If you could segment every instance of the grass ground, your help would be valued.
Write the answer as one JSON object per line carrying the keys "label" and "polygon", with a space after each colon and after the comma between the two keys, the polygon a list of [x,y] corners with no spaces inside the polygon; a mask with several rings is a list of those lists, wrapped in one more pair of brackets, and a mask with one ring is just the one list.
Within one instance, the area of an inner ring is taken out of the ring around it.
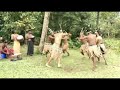
{"label": "grass ground", "polygon": [[70,54],[69,58],[66,54],[63,56],[62,63],[62,68],[57,68],[57,66],[56,61],[52,61],[51,66],[53,67],[51,68],[45,67],[45,65],[46,61],[47,61],[45,56],[37,55],[37,54],[33,56],[26,56],[25,51],[25,49],[23,49],[24,51],[23,60],[17,61],[12,62],[6,59],[2,60],[0,60],[0,78],[120,78],[120,60],[119,53],[115,53],[115,51],[110,49],[108,51],[107,56],[106,54],[108,65],[106,65],[104,64],[104,60],[102,59],[100,63],[97,63],[97,67],[96,71],[92,71],[91,69],[92,67],[92,61],[87,58],[88,57],[83,56],[79,53],[79,49],[76,50],[70,49]]}

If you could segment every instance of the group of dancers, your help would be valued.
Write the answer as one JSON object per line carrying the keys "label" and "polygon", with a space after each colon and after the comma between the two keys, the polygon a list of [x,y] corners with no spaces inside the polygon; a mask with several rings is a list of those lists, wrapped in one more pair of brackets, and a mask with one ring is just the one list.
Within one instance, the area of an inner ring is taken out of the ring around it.
{"label": "group of dancers", "polygon": [[[79,39],[81,43],[82,41],[82,44],[80,48],[80,51],[82,55],[86,55],[85,54],[90,58],[88,59],[91,59],[93,63],[93,67],[92,70],[94,71],[96,67],[96,60],[98,59],[99,62],[101,58],[102,57],[105,61],[106,66],[107,64],[104,54],[105,56],[106,50],[105,46],[103,40],[103,39],[99,31],[97,31],[94,33],[93,34],[90,30],[89,33],[88,31],[86,36],[84,33],[85,32],[80,32],[80,34]],[[69,45],[68,41],[71,36],[71,34],[66,32],[62,32],[62,30],[58,31],[60,32],[52,32],[48,37],[48,43],[45,43],[43,51],[43,53],[46,53],[46,56],[49,58],[47,58],[48,60],[46,64],[47,67],[51,67],[50,64],[50,63],[53,59],[57,60],[58,64],[58,67],[61,67],[61,61],[63,54],[63,53],[67,52],[69,57],[69,50],[68,52],[69,46]]]}

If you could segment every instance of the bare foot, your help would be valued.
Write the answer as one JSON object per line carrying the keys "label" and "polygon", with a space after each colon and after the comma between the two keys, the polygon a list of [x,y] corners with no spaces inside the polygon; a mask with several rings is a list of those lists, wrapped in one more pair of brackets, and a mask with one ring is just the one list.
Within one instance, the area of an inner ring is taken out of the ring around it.
{"label": "bare foot", "polygon": [[92,71],[95,71],[95,68],[92,68]]}
{"label": "bare foot", "polygon": [[58,64],[58,68],[62,67],[61,66],[61,64]]}
{"label": "bare foot", "polygon": [[106,62],[105,65],[108,65]]}
{"label": "bare foot", "polygon": [[96,66],[92,68],[92,71],[95,71],[95,68],[98,66]]}
{"label": "bare foot", "polygon": [[46,67],[51,67],[51,66],[46,63]]}

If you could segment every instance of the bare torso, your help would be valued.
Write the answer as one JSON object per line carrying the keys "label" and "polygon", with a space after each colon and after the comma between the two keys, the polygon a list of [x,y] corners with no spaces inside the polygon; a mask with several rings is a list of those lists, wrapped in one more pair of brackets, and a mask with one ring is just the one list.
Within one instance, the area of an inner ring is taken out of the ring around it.
{"label": "bare torso", "polygon": [[63,37],[67,35],[67,33],[57,33],[55,34],[54,35],[55,39],[54,43],[58,44],[60,46],[61,45],[61,41]]}
{"label": "bare torso", "polygon": [[86,38],[89,45],[96,45],[96,35],[93,34],[89,34]]}
{"label": "bare torso", "polygon": [[67,45],[69,37],[67,36],[65,36],[63,40],[65,45],[66,43]]}
{"label": "bare torso", "polygon": [[48,37],[48,43],[49,43],[53,44],[54,42],[54,36],[50,35]]}
{"label": "bare torso", "polygon": [[55,35],[54,33],[55,39],[54,43],[59,45],[60,47],[62,36],[63,38],[63,33],[56,33]]}

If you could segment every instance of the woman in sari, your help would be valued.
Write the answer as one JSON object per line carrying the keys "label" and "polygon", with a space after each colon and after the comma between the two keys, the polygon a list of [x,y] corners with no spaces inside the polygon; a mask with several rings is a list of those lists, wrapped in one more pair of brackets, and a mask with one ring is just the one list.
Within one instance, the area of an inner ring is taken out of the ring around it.
{"label": "woman in sari", "polygon": [[[14,56],[16,56],[18,60],[19,60],[23,59],[19,56],[21,56],[20,49],[20,44],[19,40],[17,40],[18,35],[19,36],[16,31],[11,32],[13,33],[11,36],[11,40],[13,40],[13,44]],[[12,60],[13,60],[13,59],[12,58]]]}

